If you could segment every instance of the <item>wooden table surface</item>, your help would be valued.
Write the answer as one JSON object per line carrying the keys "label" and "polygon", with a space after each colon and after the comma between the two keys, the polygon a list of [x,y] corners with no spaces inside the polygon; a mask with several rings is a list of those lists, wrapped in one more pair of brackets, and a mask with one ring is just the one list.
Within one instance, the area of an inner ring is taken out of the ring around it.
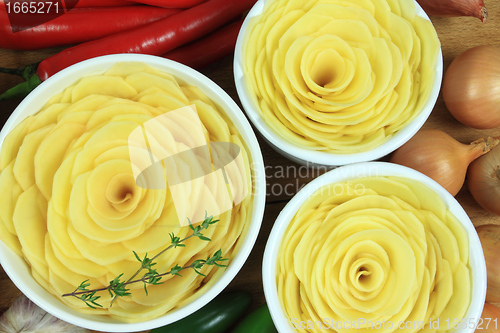
{"label": "wooden table surface", "polygon": [[[320,174],[317,170],[307,169],[290,161],[279,155],[259,137],[266,167],[267,187],[267,202],[261,231],[251,255],[237,276],[227,289],[244,289],[250,291],[254,297],[253,308],[265,302],[262,284],[261,266],[263,254],[267,239],[276,217],[291,197],[302,186]],[[467,49],[480,45],[493,45],[500,46],[500,0],[484,0],[490,16],[486,23],[481,23],[478,19],[465,17],[455,18],[445,18],[431,17],[442,44],[445,71],[454,58]],[[493,136],[500,136],[500,129],[488,130],[475,130],[458,123],[447,110],[440,95],[434,110],[423,128],[436,128],[444,130],[460,142],[469,143],[480,137]],[[235,101],[239,102],[233,80],[232,65],[232,57],[228,57],[204,69],[201,71],[222,87]],[[0,49],[0,67],[18,67],[39,61],[60,50],[60,47],[37,51],[16,51]],[[473,200],[466,186],[455,196],[469,215],[475,226],[487,224],[500,224],[500,217],[486,212]],[[0,268],[0,313],[6,310],[20,292]],[[0,122],[2,126],[8,117],[20,101],[8,101],[0,104]],[[18,78],[0,74],[0,93],[20,82]],[[292,168],[299,171],[296,178]],[[387,156],[381,160],[388,160]]]}

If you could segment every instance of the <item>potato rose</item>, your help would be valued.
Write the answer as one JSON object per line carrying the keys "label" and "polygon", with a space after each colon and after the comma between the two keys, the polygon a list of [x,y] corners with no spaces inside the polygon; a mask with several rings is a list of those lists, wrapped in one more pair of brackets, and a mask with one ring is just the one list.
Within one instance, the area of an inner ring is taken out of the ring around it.
{"label": "potato rose", "polygon": [[266,1],[262,14],[255,17],[250,21],[245,37],[243,66],[246,83],[251,97],[267,123],[280,135],[290,142],[303,148],[341,153],[352,153],[366,151],[378,146],[411,121],[419,114],[429,97],[434,82],[436,62],[440,44],[431,22],[416,15],[414,0],[390,1],[366,0],[327,0],[323,1],[287,0]]}
{"label": "potato rose", "polygon": [[[196,87],[183,84],[170,75],[141,63],[118,63],[102,75],[86,76],[50,99],[40,112],[23,120],[4,140],[0,156],[0,233],[1,239],[30,265],[33,276],[42,286],[69,306],[86,313],[108,315],[122,321],[136,321],[154,318],[188,302],[208,288],[225,270],[207,265],[202,270],[204,277],[191,270],[183,271],[182,277],[169,275],[162,278],[163,284],[148,286],[148,296],[140,283],[130,285],[132,297],[119,297],[111,308],[108,292],[101,294],[102,309],[91,309],[74,297],[60,297],[66,293],[70,293],[84,280],[89,280],[91,289],[104,287],[120,273],[126,281],[140,266],[133,253],[151,258],[169,245],[171,232],[182,239],[191,233],[184,220],[189,217],[194,223],[201,220],[195,214],[203,208],[208,215],[216,215],[220,222],[203,233],[212,241],[203,241],[195,237],[185,242],[185,246],[169,250],[155,260],[157,271],[163,273],[175,265],[185,266],[198,259],[205,259],[221,248],[224,257],[231,259],[236,252],[247,229],[250,213],[251,195],[242,198],[227,211],[210,212],[209,207],[217,207],[218,196],[242,183],[250,188],[251,176],[250,163],[246,149],[238,132],[221,110]],[[148,162],[163,166],[157,142],[172,155],[194,148],[189,142],[200,140],[204,142],[226,142],[239,146],[241,160],[225,170],[228,184],[215,182],[212,176],[194,178],[196,169],[210,167],[210,160],[177,158],[175,171],[194,181],[179,184],[174,198],[166,178],[157,188],[138,185],[137,170],[145,171]],[[151,147],[131,144],[130,135],[138,130],[145,133]],[[153,120],[169,114],[169,122],[156,134]],[[193,120],[193,115],[199,117],[199,134]],[[141,154],[152,159],[131,158]]]}
{"label": "potato rose", "polygon": [[[277,284],[281,304],[287,317],[299,332],[324,332],[332,330],[339,332],[367,331],[392,332],[402,328],[406,332],[416,332],[422,330],[426,332],[447,331],[464,317],[471,301],[471,290],[468,236],[460,223],[447,209],[444,203],[437,194],[417,181],[396,177],[369,177],[331,184],[321,188],[305,201],[293,218],[284,236],[278,257]],[[430,326],[431,321],[441,323],[435,327]]]}

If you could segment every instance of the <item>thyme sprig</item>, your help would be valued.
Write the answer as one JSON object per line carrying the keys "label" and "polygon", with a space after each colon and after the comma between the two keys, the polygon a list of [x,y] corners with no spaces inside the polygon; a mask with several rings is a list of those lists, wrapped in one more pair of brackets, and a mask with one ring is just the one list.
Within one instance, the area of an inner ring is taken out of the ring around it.
{"label": "thyme sprig", "polygon": [[[148,294],[147,285],[157,285],[162,284],[161,280],[163,276],[170,275],[182,276],[180,272],[187,269],[193,269],[198,275],[206,276],[199,271],[206,265],[221,267],[226,267],[222,262],[229,260],[222,257],[222,252],[220,249],[206,259],[199,259],[194,261],[189,265],[183,267],[178,265],[173,266],[169,271],[160,274],[154,267],[157,263],[153,261],[167,251],[173,248],[181,247],[185,247],[184,242],[191,238],[196,237],[204,241],[212,240],[201,233],[212,225],[216,223],[220,220],[214,220],[212,216],[206,216],[203,222],[194,227],[189,220],[189,226],[192,231],[190,235],[182,239],[173,233],[169,233],[170,239],[170,245],[151,258],[147,257],[147,252],[142,260],[137,253],[133,251],[134,256],[141,264],[140,268],[126,281],[122,281],[123,273],[119,275],[109,282],[109,286],[95,289],[87,289],[90,285],[89,280],[84,281],[71,293],[63,294],[62,297],[74,297],[82,301],[91,308],[103,307],[97,301],[101,296],[96,295],[97,292],[108,291],[111,297],[110,308],[118,297],[131,297],[130,289],[126,288],[126,285],[143,282],[145,293]],[[140,278],[136,278],[143,270],[147,270]]]}

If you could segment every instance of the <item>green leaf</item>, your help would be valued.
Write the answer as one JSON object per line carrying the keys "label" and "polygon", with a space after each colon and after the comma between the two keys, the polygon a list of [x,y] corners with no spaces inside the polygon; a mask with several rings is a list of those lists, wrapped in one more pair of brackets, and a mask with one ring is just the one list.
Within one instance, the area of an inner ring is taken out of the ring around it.
{"label": "green leaf", "polygon": [[215,266],[223,268],[226,267],[227,267],[229,266],[221,264],[215,263],[214,264]]}
{"label": "green leaf", "polygon": [[180,276],[183,276],[178,273],[184,268],[180,267],[182,266],[176,265],[172,268],[171,267],[170,274]]}
{"label": "green leaf", "polygon": [[202,224],[203,229],[208,229],[211,220],[210,219],[206,219],[202,222],[201,226]]}
{"label": "green leaf", "polygon": [[86,305],[90,307],[95,309],[95,307],[93,305],[100,307],[102,307],[102,305],[101,305],[96,302],[100,297],[101,296],[95,296],[97,290],[92,291],[94,292],[85,293],[87,294],[83,294],[78,298],[85,302]]}
{"label": "green leaf", "polygon": [[115,289],[114,291],[117,296],[126,297],[127,297],[131,296],[131,293],[127,292],[130,290],[125,288],[121,288],[119,289]]}
{"label": "green leaf", "polygon": [[205,277],[206,275],[202,273],[195,268],[194,267],[194,271],[198,274]]}
{"label": "green leaf", "polygon": [[194,227],[193,231],[193,235],[199,237],[201,234],[202,236],[201,231],[202,229],[200,225],[195,227]]}
{"label": "green leaf", "polygon": [[150,284],[157,285],[163,284],[163,282],[158,282],[163,278],[160,276],[156,277],[153,279],[154,280],[150,282]]}
{"label": "green leaf", "polygon": [[192,264],[192,266],[195,270],[198,269],[202,268],[205,264],[207,262],[204,260],[199,259],[201,260],[195,260]]}
{"label": "green leaf", "polygon": [[93,309],[97,309],[95,308],[97,307],[93,306],[87,302],[84,303],[89,307]]}
{"label": "green leaf", "polygon": [[90,286],[90,283],[86,283],[89,281],[88,279],[84,281],[77,287],[77,290],[84,291],[86,291],[88,286]]}
{"label": "green leaf", "polygon": [[110,281],[110,285],[113,286],[115,286],[119,284],[120,283],[120,279],[123,275],[123,273],[119,275],[112,280]]}
{"label": "green leaf", "polygon": [[[94,301],[90,302],[93,304],[94,304],[94,305],[102,308],[103,306],[98,303],[97,303]],[[95,308],[94,306],[93,308]]]}

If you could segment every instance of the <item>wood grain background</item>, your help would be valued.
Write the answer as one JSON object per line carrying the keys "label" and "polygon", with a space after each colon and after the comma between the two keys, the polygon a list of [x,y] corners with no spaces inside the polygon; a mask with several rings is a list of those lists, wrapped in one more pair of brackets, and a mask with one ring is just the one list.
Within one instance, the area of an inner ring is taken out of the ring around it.
{"label": "wood grain background", "polygon": [[[242,269],[232,283],[228,286],[227,290],[244,289],[250,291],[254,297],[252,309],[265,302],[262,285],[261,266],[264,249],[270,231],[277,216],[291,197],[302,186],[320,174],[317,170],[305,169],[277,154],[259,137],[266,168],[267,186],[268,190],[266,208],[262,228],[252,253]],[[453,59],[467,49],[480,45],[493,45],[500,46],[500,2],[496,0],[484,0],[490,16],[486,23],[481,23],[478,19],[465,17],[457,18],[445,18],[431,17],[442,44],[445,71]],[[436,128],[444,130],[462,143],[469,143],[480,137],[493,136],[500,136],[500,129],[486,130],[475,130],[458,123],[447,110],[440,95],[434,110],[423,128]],[[203,69],[202,72],[222,87],[235,101],[239,102],[233,80],[232,57],[228,57]],[[36,51],[16,51],[0,49],[0,67],[18,67],[39,61],[61,50],[61,47]],[[456,197],[469,215],[475,226],[487,224],[500,224],[500,218],[483,210],[473,199],[465,185]],[[0,271],[0,313],[6,310],[20,293],[1,268]],[[0,122],[2,126],[20,101],[8,101],[0,104]],[[18,78],[0,73],[0,93],[20,82]],[[296,177],[292,171],[288,174],[282,170],[293,170],[292,167],[302,171]],[[288,193],[282,192],[285,187]],[[388,160],[387,156],[381,160]]]}

